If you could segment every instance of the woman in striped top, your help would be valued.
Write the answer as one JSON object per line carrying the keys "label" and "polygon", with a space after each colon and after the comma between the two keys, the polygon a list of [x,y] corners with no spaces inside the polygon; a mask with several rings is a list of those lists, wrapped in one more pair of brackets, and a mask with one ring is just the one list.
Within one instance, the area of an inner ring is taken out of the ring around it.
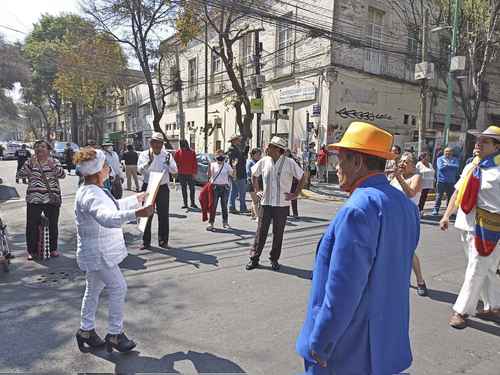
{"label": "woman in striped top", "polygon": [[56,257],[60,255],[57,250],[58,236],[58,225],[59,213],[61,202],[61,193],[59,179],[65,178],[65,173],[59,161],[50,157],[51,145],[42,139],[34,144],[35,156],[27,161],[21,169],[19,174],[21,178],[28,178],[28,187],[26,195],[27,207],[27,214],[26,237],[28,256],[28,261],[38,256],[37,242],[38,236],[38,228],[42,213],[48,218],[49,222],[50,246],[51,257]]}

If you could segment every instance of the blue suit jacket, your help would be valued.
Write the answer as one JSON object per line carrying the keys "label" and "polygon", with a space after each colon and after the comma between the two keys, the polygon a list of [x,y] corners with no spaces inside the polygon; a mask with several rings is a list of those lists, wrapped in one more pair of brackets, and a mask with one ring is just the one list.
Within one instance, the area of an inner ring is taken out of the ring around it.
{"label": "blue suit jacket", "polygon": [[[402,192],[390,186],[385,175],[374,175],[363,182],[353,193],[350,198],[337,214],[320,241],[314,267],[312,287],[305,322],[296,345],[298,353],[306,360],[308,374],[364,375],[388,375],[397,374],[410,366],[412,360],[409,336],[409,286],[413,254],[418,244],[420,228],[418,208]],[[328,366],[325,370],[316,365],[310,355],[312,349],[322,358],[328,361]]]}

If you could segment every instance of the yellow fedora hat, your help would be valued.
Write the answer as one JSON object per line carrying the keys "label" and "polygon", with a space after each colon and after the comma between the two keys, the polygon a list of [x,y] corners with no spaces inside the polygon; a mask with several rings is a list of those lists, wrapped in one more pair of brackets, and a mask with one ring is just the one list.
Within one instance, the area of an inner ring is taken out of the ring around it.
{"label": "yellow fedora hat", "polygon": [[347,149],[370,155],[376,156],[388,160],[393,160],[397,156],[391,152],[393,144],[393,136],[388,132],[372,124],[364,122],[352,122],[344,134],[340,142],[328,145],[329,148],[338,149]]}

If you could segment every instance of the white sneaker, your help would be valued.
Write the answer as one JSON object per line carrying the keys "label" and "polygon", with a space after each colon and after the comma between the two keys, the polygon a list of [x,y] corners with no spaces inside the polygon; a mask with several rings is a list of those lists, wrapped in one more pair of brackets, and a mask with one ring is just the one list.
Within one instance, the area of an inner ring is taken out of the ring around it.
{"label": "white sneaker", "polygon": [[228,223],[224,223],[223,226],[224,229],[230,228],[229,224]]}
{"label": "white sneaker", "polygon": [[207,226],[206,230],[208,231],[212,231],[214,230],[214,226],[215,225],[211,224]]}

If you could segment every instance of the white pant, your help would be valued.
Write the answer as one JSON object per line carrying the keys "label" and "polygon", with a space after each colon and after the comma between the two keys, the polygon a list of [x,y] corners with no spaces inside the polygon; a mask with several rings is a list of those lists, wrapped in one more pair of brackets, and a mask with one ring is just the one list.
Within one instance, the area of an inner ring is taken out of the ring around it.
{"label": "white pant", "polygon": [[125,298],[127,291],[127,285],[119,267],[116,265],[111,268],[106,268],[96,271],[90,271],[86,273],[86,290],[82,301],[81,316],[81,323],[80,328],[83,330],[90,330],[95,329],[95,317],[101,292],[106,286],[109,296],[108,329],[108,334],[120,334],[123,330],[123,314]]}
{"label": "white pant", "polygon": [[492,253],[488,257],[480,256],[476,250],[474,242],[474,233],[463,231],[461,237],[468,262],[463,285],[453,308],[454,311],[461,314],[474,314],[480,297],[483,302],[485,311],[491,308],[500,308],[500,279],[496,274],[500,258],[500,250],[498,244]]}

